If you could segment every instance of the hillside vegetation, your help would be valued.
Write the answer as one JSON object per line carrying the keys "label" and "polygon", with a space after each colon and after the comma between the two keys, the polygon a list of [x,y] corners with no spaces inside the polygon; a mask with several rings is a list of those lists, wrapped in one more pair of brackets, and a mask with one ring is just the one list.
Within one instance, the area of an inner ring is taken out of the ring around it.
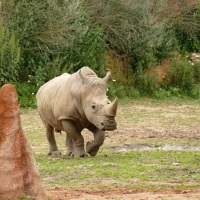
{"label": "hillside vegetation", "polygon": [[35,94],[38,88],[44,83],[50,79],[64,72],[72,73],[86,65],[90,67],[100,76],[105,76],[106,67],[112,69],[114,81],[109,84],[109,90],[108,94],[111,98],[117,95],[120,99],[125,97],[132,98],[143,96],[152,96],[156,98],[164,98],[172,96],[185,96],[199,99],[200,95],[200,2],[196,1],[183,0],[179,1],[174,0],[155,0],[151,1],[147,0],[134,0],[130,1],[118,0],[104,0],[100,1],[94,0],[46,0],[42,1],[36,0],[2,0],[0,8],[0,85],[11,82],[16,86],[19,96],[21,106],[30,107],[36,106],[35,101]]}

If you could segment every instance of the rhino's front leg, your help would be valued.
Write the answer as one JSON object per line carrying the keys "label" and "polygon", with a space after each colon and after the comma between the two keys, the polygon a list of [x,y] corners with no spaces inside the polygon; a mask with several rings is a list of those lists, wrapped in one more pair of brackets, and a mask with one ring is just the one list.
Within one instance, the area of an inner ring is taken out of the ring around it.
{"label": "rhino's front leg", "polygon": [[87,142],[86,146],[86,150],[89,155],[91,156],[95,156],[97,153],[100,147],[103,143],[105,139],[105,131],[102,131],[97,128],[93,125],[89,126],[88,128],[92,133],[93,131],[94,136],[94,140],[91,142]]}
{"label": "rhino's front leg", "polygon": [[86,157],[87,155],[87,154],[84,149],[84,140],[82,135],[81,134],[81,130],[74,122],[66,120],[62,120],[62,125],[64,130],[67,134],[68,136],[68,140],[67,138],[66,144],[70,144],[70,146],[71,150],[68,150],[68,152],[72,150],[72,145],[71,141],[72,141],[74,145],[73,146],[73,151],[71,152],[71,156],[74,157]]}

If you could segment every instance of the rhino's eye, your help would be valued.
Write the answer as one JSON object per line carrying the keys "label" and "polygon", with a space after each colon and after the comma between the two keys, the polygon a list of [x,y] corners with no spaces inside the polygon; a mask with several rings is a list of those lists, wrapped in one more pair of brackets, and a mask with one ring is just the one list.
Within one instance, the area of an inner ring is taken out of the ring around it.
{"label": "rhino's eye", "polygon": [[92,111],[95,112],[97,110],[97,106],[96,103],[93,103],[91,106]]}

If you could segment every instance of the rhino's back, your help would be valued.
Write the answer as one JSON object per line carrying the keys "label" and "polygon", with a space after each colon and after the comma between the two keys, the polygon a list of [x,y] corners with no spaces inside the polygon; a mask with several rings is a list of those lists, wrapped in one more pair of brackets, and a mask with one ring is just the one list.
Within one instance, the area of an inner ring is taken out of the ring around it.
{"label": "rhino's back", "polygon": [[62,88],[63,86],[64,88],[68,81],[68,80],[71,75],[66,73],[65,73],[60,76],[54,78],[46,83],[40,87],[36,95],[36,96],[38,103],[42,103],[39,101],[43,100],[43,102],[46,98],[47,101],[48,99],[47,104],[48,102],[53,100]]}
{"label": "rhino's back", "polygon": [[[36,95],[38,110],[42,120],[50,124],[55,127],[58,122],[57,118],[55,115],[56,110],[54,109],[59,109],[59,104],[58,106],[60,99],[64,96],[62,95],[67,95],[67,91],[69,90],[70,80],[69,81],[70,74],[65,73],[60,76],[56,77],[53,79],[49,81],[39,88],[39,89]],[[65,91],[65,93],[62,92]]]}

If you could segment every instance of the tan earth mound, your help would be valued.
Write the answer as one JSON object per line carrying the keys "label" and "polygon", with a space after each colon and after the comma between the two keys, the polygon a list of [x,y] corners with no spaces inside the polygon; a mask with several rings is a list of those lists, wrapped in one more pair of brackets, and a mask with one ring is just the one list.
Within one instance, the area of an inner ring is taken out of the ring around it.
{"label": "tan earth mound", "polygon": [[0,90],[0,199],[20,199],[23,194],[34,199],[43,200],[47,199],[46,195],[41,182],[40,177],[32,151],[30,145],[29,145],[21,126],[20,113],[18,102],[18,96],[14,87],[9,84],[5,84]]}

